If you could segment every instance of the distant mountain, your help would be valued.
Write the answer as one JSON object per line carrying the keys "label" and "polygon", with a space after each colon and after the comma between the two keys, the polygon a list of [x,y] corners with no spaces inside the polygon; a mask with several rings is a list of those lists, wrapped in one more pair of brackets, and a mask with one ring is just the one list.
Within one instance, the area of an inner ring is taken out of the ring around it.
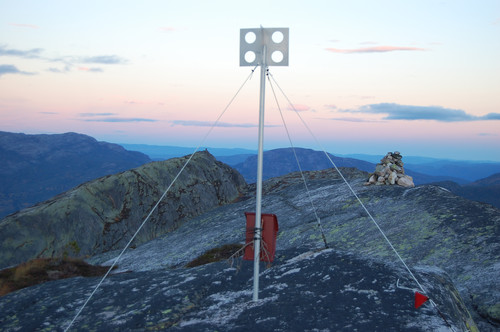
{"label": "distant mountain", "polygon": [[82,183],[105,175],[112,174],[136,167],[151,161],[149,157],[139,152],[128,151],[118,145],[105,142],[99,142],[90,136],[74,133],[70,133],[50,135],[29,135],[18,133],[0,132],[0,218],[8,214],[33,205],[56,195]]}
{"label": "distant mountain", "polygon": [[237,154],[239,155],[225,156],[216,156],[216,159],[227,164],[231,166],[234,166],[243,162],[248,159],[248,158],[257,155],[255,154]]}
{"label": "distant mountain", "polygon": [[[163,146],[158,145],[136,144],[131,144],[121,143],[120,145],[129,150],[139,151],[149,156],[153,160],[163,160],[192,154],[196,147]],[[245,155],[256,154],[256,151],[252,150],[237,148],[220,148],[202,147],[198,151],[207,150],[217,158],[222,157],[240,155]]]}
{"label": "distant mountain", "polygon": [[434,176],[440,176],[445,175],[450,177],[461,178],[469,181],[475,181],[489,176],[496,173],[500,173],[500,163],[486,163],[478,162],[456,161],[439,161],[435,162],[422,164],[413,164],[406,161],[405,166],[414,171]]}
{"label": "distant mountain", "polygon": [[[413,176],[415,184],[423,184],[441,181],[452,181],[462,185],[491,175],[500,172],[500,162],[488,161],[473,161],[444,159],[416,156],[404,156],[405,169],[408,175]],[[164,160],[191,154],[195,147],[162,146],[157,145],[135,144],[120,144],[127,149],[142,152],[149,156],[153,160]],[[219,160],[234,167],[239,164],[245,164],[247,159],[254,156],[256,161],[257,151],[245,149],[218,148],[204,147],[200,150],[206,149]],[[336,158],[340,158],[347,162],[350,160],[358,160],[357,164],[365,164],[358,161],[376,164],[383,158],[383,155],[351,154],[335,154]],[[251,167],[244,173],[250,176],[245,178],[250,182],[257,176],[249,174],[252,172]],[[320,167],[310,168],[313,170],[328,168],[332,166],[328,162]],[[362,170],[370,171],[364,166],[360,166]],[[286,171],[274,175],[285,175]],[[319,160],[324,164],[325,159]],[[309,149],[304,150],[315,151]]]}
{"label": "distant mountain", "polygon": [[500,173],[497,173],[483,179],[478,180],[470,184],[472,186],[500,186]]}
{"label": "distant mountain", "polygon": [[[404,156],[405,168],[417,173],[422,174],[439,177],[446,177],[450,180],[458,183],[463,184],[478,180],[500,172],[500,162],[488,161],[478,161],[458,160],[442,159],[426,157],[412,156]],[[342,156],[368,161],[376,164],[383,156],[360,154],[349,154]],[[424,182],[428,183],[429,181]]]}
{"label": "distant mountain", "polygon": [[[292,148],[281,148],[267,151],[264,151],[264,159],[263,180],[274,177],[281,176],[293,172],[300,171]],[[333,167],[324,152],[301,148],[294,148],[301,166],[302,170],[321,170]],[[353,167],[367,172],[371,172],[375,170],[375,164],[360,160],[349,158],[338,157],[328,154],[338,167]],[[234,166],[244,177],[248,183],[253,183],[256,181],[257,155],[254,155],[247,158],[244,162],[234,165]]]}
{"label": "distant mountain", "polygon": [[500,209],[500,173],[498,173],[465,185],[461,185],[455,182],[449,181],[435,183],[435,184],[445,188],[458,195],[468,199],[490,204]]}
{"label": "distant mountain", "polygon": [[[292,148],[282,148],[266,151],[264,153],[264,162],[263,179],[268,179],[274,177],[281,176],[299,170]],[[324,152],[301,148],[294,148],[303,171],[309,171],[327,169],[333,167]],[[357,159],[351,158],[340,157],[328,154],[338,167],[353,167],[366,172],[374,172],[376,164]],[[253,154],[243,162],[233,165],[245,178],[248,183],[254,183],[256,180],[257,156]],[[407,168],[405,163],[406,174],[412,176],[415,184],[417,185],[447,180],[462,183],[467,182],[462,179],[445,176],[435,176],[419,173]]]}

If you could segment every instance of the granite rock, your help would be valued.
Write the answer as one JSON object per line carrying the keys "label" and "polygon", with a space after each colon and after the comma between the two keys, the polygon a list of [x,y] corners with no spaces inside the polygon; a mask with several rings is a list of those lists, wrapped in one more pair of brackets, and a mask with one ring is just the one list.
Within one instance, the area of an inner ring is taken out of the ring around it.
{"label": "granite rock", "polygon": [[[90,181],[40,204],[8,216],[0,221],[0,268],[20,263],[38,257],[89,256],[120,248],[126,244],[179,172],[189,157],[182,157],[159,162],[153,162],[131,170]],[[198,152],[151,215],[149,220],[133,242],[133,246],[146,242],[175,229],[185,221],[217,207],[231,202],[239,197],[246,184],[242,176],[230,167],[218,161],[207,152]]]}

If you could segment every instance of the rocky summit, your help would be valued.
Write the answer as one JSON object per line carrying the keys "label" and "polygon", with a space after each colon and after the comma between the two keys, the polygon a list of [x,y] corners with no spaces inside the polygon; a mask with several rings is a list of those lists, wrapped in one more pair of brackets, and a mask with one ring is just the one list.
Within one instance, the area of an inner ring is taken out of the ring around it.
{"label": "rocky summit", "polygon": [[368,180],[364,185],[394,185],[396,184],[405,187],[415,187],[412,177],[405,174],[404,165],[401,153],[397,151],[393,153],[389,151],[383,159],[376,166],[375,172],[371,174]]}
{"label": "rocky summit", "polygon": [[[229,262],[218,262],[187,268],[187,264],[212,249],[245,241],[245,211],[255,211],[255,185],[235,191],[236,200],[229,204],[216,204],[211,208],[188,217],[164,234],[129,248],[117,263],[118,268],[105,280],[76,320],[70,331],[133,331],[156,330],[189,331],[244,331],[255,329],[266,331],[479,331],[497,331],[500,323],[498,277],[500,270],[500,211],[490,205],[467,200],[437,186],[428,185],[409,188],[398,186],[364,186],[368,173],[351,168],[340,168],[349,185],[333,169],[292,174],[267,180],[263,186],[262,212],[276,214],[279,222],[276,258],[272,265],[261,264],[259,302],[252,302],[253,263],[236,258]],[[99,282],[100,278],[73,278],[50,282],[19,290],[0,298],[0,326],[5,330],[64,330]],[[431,299],[415,310],[415,291],[420,289],[382,234],[381,229],[424,289],[423,293]],[[121,247],[89,257],[88,263],[107,265],[114,263]],[[167,205],[177,197],[173,194],[162,203]],[[354,190],[366,209],[362,207],[348,186]],[[212,163],[200,163],[206,169]],[[187,174],[198,170],[186,168]],[[196,200],[195,194],[185,198]],[[376,226],[366,211],[375,219]]]}
{"label": "rocky summit", "polygon": [[[42,203],[8,216],[0,221],[0,268],[20,263],[37,257],[88,256],[124,247],[186,162],[187,157],[158,162],[153,162],[131,170],[114,175],[106,176],[84,184]],[[150,219],[134,242],[134,246],[148,241],[176,228],[184,221],[237,199],[246,184],[242,176],[228,166],[217,161],[207,152],[197,152],[164,199],[153,212]]]}

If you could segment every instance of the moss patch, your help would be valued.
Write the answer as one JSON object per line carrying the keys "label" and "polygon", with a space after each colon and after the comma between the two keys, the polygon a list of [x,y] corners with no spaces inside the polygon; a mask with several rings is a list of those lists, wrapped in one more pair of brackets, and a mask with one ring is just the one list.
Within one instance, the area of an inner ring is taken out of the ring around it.
{"label": "moss patch", "polygon": [[5,269],[0,271],[0,297],[14,291],[49,281],[74,277],[81,276],[87,277],[104,275],[110,267],[104,266],[94,266],[87,263],[80,259],[66,258],[59,259],[55,258],[39,258],[21,264],[15,267]]}
{"label": "moss patch", "polygon": [[491,306],[481,306],[478,311],[479,311],[480,315],[496,323],[500,323],[500,302],[496,304]]}
{"label": "moss patch", "polygon": [[214,248],[207,251],[200,256],[195,259],[187,264],[186,267],[190,268],[206,264],[223,260],[228,259],[239,250],[244,246],[241,244],[227,244],[220,247]]}

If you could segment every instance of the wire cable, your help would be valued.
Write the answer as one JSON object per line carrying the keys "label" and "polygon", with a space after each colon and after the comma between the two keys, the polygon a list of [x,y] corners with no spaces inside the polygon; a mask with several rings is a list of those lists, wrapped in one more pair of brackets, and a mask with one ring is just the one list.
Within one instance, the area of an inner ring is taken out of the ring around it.
{"label": "wire cable", "polygon": [[[425,289],[421,284],[403,259],[392,244],[381,228],[378,223],[368,210],[345,177],[335,163],[331,158],[305,121],[303,119],[295,108],[293,104],[288,97],[284,92],[276,81],[273,75],[270,72],[269,75],[283,95],[296,114],[314,139],[316,143],[321,149],[324,153],[330,162],[334,167],[359,203],[370,219],[374,224],[382,235],[385,240],[413,279],[423,293],[428,293]],[[431,300],[430,302],[435,309],[436,309],[438,313],[445,321],[450,330],[455,331],[451,325],[448,322],[442,315],[435,302]]]}
{"label": "wire cable", "polygon": [[257,66],[256,66],[242,84],[210,128],[194,151],[189,157],[165,191],[163,193],[149,213],[140,225],[132,237],[114,261],[106,273],[91,293],[67,327],[63,330],[65,332],[69,330],[81,313],[107,277],[135,238],[165,197],[173,185],[192,159],[195,154],[200,148],[225,113],[246,84],[251,78]]}
{"label": "wire cable", "polygon": [[351,192],[355,197],[369,217],[371,221],[375,224],[381,234],[386,241],[412,277],[422,291],[425,293],[425,290],[411,271],[408,266],[387,237],[377,222],[368,210],[347,180],[316,137],[310,128],[300,115],[298,111],[295,108],[293,104],[281,88],[272,75],[270,75],[273,80],[279,89],[301,121],[314,139],[316,143],[322,150],[330,162],[339,174]]}
{"label": "wire cable", "polygon": [[268,80],[272,91],[283,123],[286,133],[296,161],[303,181],[306,189],[307,194],[317,222],[318,227],[320,230],[325,247],[327,249],[329,248],[327,242],[325,234],[322,225],[312,198],[300,163],[293,143],[287,126],[284,118],[283,113],[279,104],[276,93],[273,86],[272,82],[269,78],[269,71],[268,73]]}

